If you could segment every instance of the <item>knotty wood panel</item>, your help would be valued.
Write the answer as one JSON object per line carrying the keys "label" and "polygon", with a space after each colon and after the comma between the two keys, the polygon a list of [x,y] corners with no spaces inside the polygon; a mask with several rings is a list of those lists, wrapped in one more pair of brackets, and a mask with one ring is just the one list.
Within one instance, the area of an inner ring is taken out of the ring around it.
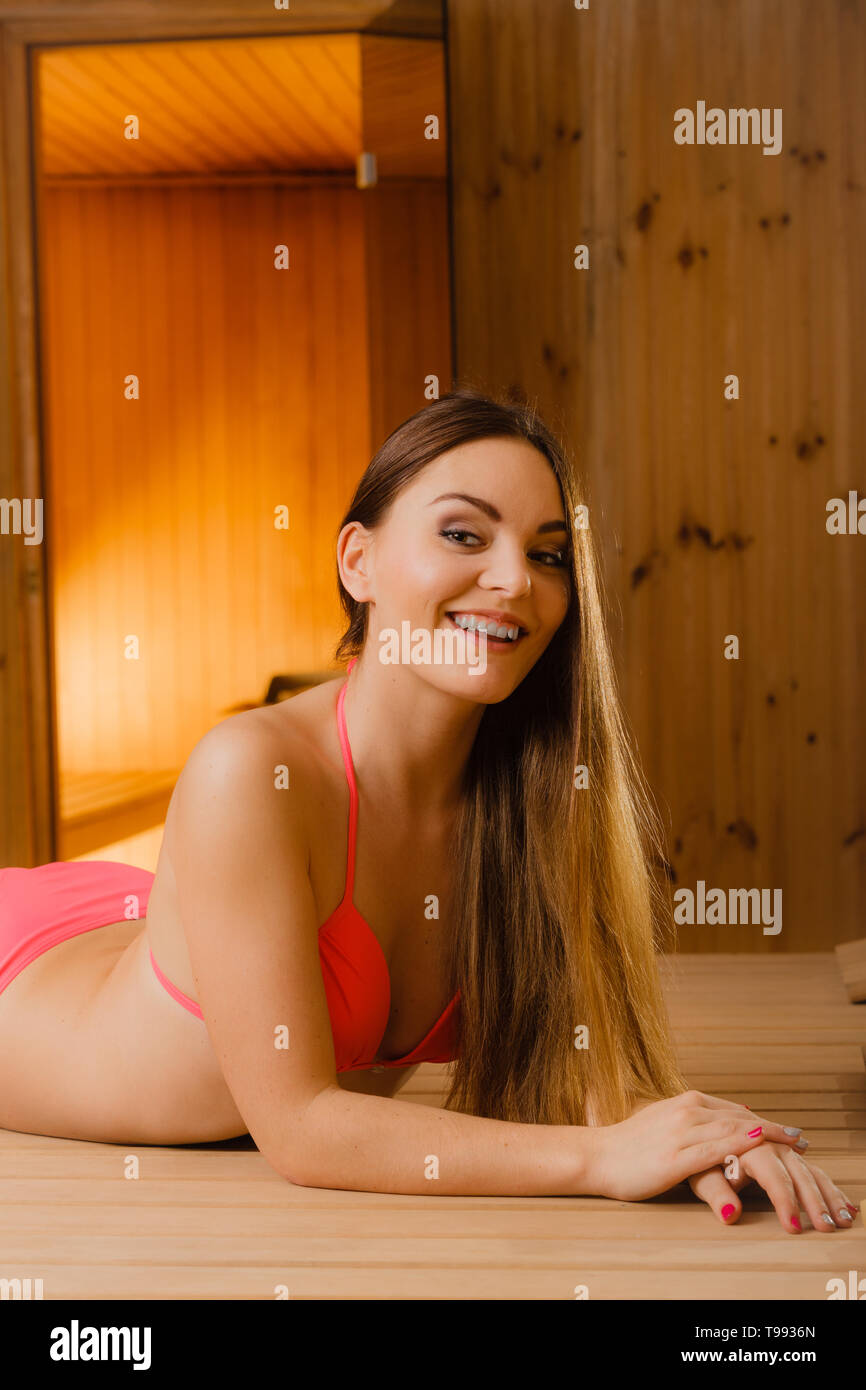
{"label": "knotty wood panel", "polygon": [[[866,113],[861,80],[866,54],[862,8],[834,0],[818,8],[806,0],[730,0],[685,6],[678,0],[621,0],[584,11],[534,0],[461,0],[448,6],[458,374],[485,384],[519,386],[567,434],[587,481],[592,523],[605,556],[613,635],[626,704],[646,770],[668,824],[668,853],[678,886],[781,888],[783,932],[764,937],[760,926],[682,926],[683,950],[777,952],[817,949],[861,935],[866,875],[866,745],[861,724],[866,692],[866,539],[826,534],[826,500],[864,491],[866,261]],[[756,146],[674,144],[674,111],[697,103],[783,109],[783,152],[768,157]],[[573,248],[588,244],[591,270],[573,269]],[[739,375],[740,400],[723,399],[725,374]],[[724,638],[739,635],[740,661],[723,659]]]}

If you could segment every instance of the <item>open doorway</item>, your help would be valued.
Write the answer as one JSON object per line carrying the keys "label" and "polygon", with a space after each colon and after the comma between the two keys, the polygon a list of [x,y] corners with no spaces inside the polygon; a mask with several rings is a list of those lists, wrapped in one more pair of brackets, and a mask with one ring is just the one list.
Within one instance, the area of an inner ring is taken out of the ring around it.
{"label": "open doorway", "polygon": [[173,783],[196,741],[222,717],[334,676],[329,654],[340,629],[333,558],[337,525],[367,462],[391,429],[451,383],[450,279],[443,49],[440,41],[354,34],[59,46],[39,53],[36,68],[38,293],[52,680],[56,743],[56,858],[115,858],[153,871]]}

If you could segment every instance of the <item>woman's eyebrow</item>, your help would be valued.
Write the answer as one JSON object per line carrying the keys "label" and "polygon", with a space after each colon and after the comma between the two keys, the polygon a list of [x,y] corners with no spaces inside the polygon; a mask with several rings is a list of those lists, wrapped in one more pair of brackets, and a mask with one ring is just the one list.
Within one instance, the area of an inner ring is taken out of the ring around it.
{"label": "woman's eyebrow", "polygon": [[[466,502],[482,511],[494,521],[498,522],[502,520],[501,514],[493,505],[484,499],[479,498],[466,494],[453,492],[440,495],[431,501],[428,506],[443,500],[454,499]],[[537,529],[537,533],[545,533],[557,531],[567,532],[567,526],[563,520],[553,520],[542,523]]]}

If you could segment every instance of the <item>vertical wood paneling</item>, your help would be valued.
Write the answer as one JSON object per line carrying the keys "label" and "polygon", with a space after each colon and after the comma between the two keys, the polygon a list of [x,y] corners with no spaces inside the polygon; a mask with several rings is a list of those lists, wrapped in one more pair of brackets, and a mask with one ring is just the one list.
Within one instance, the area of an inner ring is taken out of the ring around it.
{"label": "vertical wood paneling", "polygon": [[[863,736],[866,543],[861,536],[830,537],[825,528],[827,499],[866,489],[864,373],[866,117],[860,75],[866,66],[864,8],[835,0],[819,8],[802,0],[729,0],[684,6],[676,0],[625,0],[579,12],[566,5],[462,0],[449,4],[449,26],[458,374],[499,386],[517,382],[567,434],[585,475],[611,600],[612,634],[624,695],[643,763],[669,827],[669,854],[679,886],[782,888],[783,933],[765,938],[759,926],[682,927],[683,950],[817,950],[862,934],[861,903],[866,885],[866,751]],[[783,150],[775,157],[754,146],[677,146],[673,111],[700,101],[723,107],[783,108]],[[589,244],[591,271],[572,270],[572,247]],[[740,661],[722,660],[726,633],[740,637]],[[723,399],[723,377],[739,375],[740,400]]]}
{"label": "vertical wood paneling", "polygon": [[[236,703],[260,698],[272,673],[325,667],[338,626],[332,530],[369,455],[365,258],[362,195],[352,190],[220,189],[48,191],[43,234],[51,248],[46,315],[46,396],[50,414],[49,498],[57,502],[52,537],[61,765],[70,771],[180,768],[197,738]],[[290,247],[290,271],[273,269],[273,247],[284,240]],[[132,372],[140,377],[141,400],[123,400],[123,379]],[[123,638],[133,632],[140,638],[140,661],[124,661]],[[274,508],[289,506],[290,531],[274,530]]]}
{"label": "vertical wood paneling", "polygon": [[[60,773],[178,770],[201,734],[236,704],[260,698],[274,672],[326,668],[340,624],[333,557],[338,523],[371,452],[400,420],[423,404],[423,375],[436,371],[445,390],[450,379],[446,198],[444,187],[434,182],[369,190],[287,187],[47,190],[43,233],[47,256],[45,316],[48,488],[51,504]],[[273,247],[289,245],[290,270],[273,269]],[[139,375],[141,399],[124,400],[123,378]],[[138,635],[140,660],[124,660],[124,638]],[[274,511],[289,507],[290,531],[274,529]]]}
{"label": "vertical wood paneling", "polygon": [[372,190],[364,202],[369,293],[371,454],[398,424],[425,405],[425,376],[436,374],[441,395],[450,389],[452,374],[449,307],[450,295],[447,194],[445,185],[432,181],[412,188],[380,186]]}

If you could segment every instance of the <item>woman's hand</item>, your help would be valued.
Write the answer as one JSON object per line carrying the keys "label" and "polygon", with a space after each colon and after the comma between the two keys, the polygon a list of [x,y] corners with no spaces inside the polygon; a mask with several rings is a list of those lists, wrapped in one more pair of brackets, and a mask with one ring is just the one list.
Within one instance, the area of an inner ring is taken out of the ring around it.
{"label": "woman's hand", "polygon": [[641,1105],[626,1121],[593,1129],[593,1155],[591,1165],[592,1192],[619,1200],[640,1201],[666,1191],[698,1173],[718,1192],[717,1179],[727,1182],[721,1172],[708,1173],[734,1155],[741,1159],[770,1141],[780,1151],[792,1151],[799,1138],[799,1130],[787,1135],[783,1127],[755,1116],[746,1108],[691,1089],[674,1097]]}
{"label": "woman's hand", "polygon": [[827,1232],[850,1227],[857,1212],[856,1207],[821,1168],[805,1159],[787,1145],[766,1142],[738,1157],[739,1174],[737,1178],[726,1177],[723,1168],[716,1166],[689,1177],[688,1182],[694,1193],[715,1211],[720,1221],[727,1225],[735,1223],[743,1210],[737,1194],[750,1181],[754,1180],[764,1189],[775,1207],[780,1223],[787,1232],[795,1233],[801,1230],[799,1214],[802,1207],[816,1230]]}

